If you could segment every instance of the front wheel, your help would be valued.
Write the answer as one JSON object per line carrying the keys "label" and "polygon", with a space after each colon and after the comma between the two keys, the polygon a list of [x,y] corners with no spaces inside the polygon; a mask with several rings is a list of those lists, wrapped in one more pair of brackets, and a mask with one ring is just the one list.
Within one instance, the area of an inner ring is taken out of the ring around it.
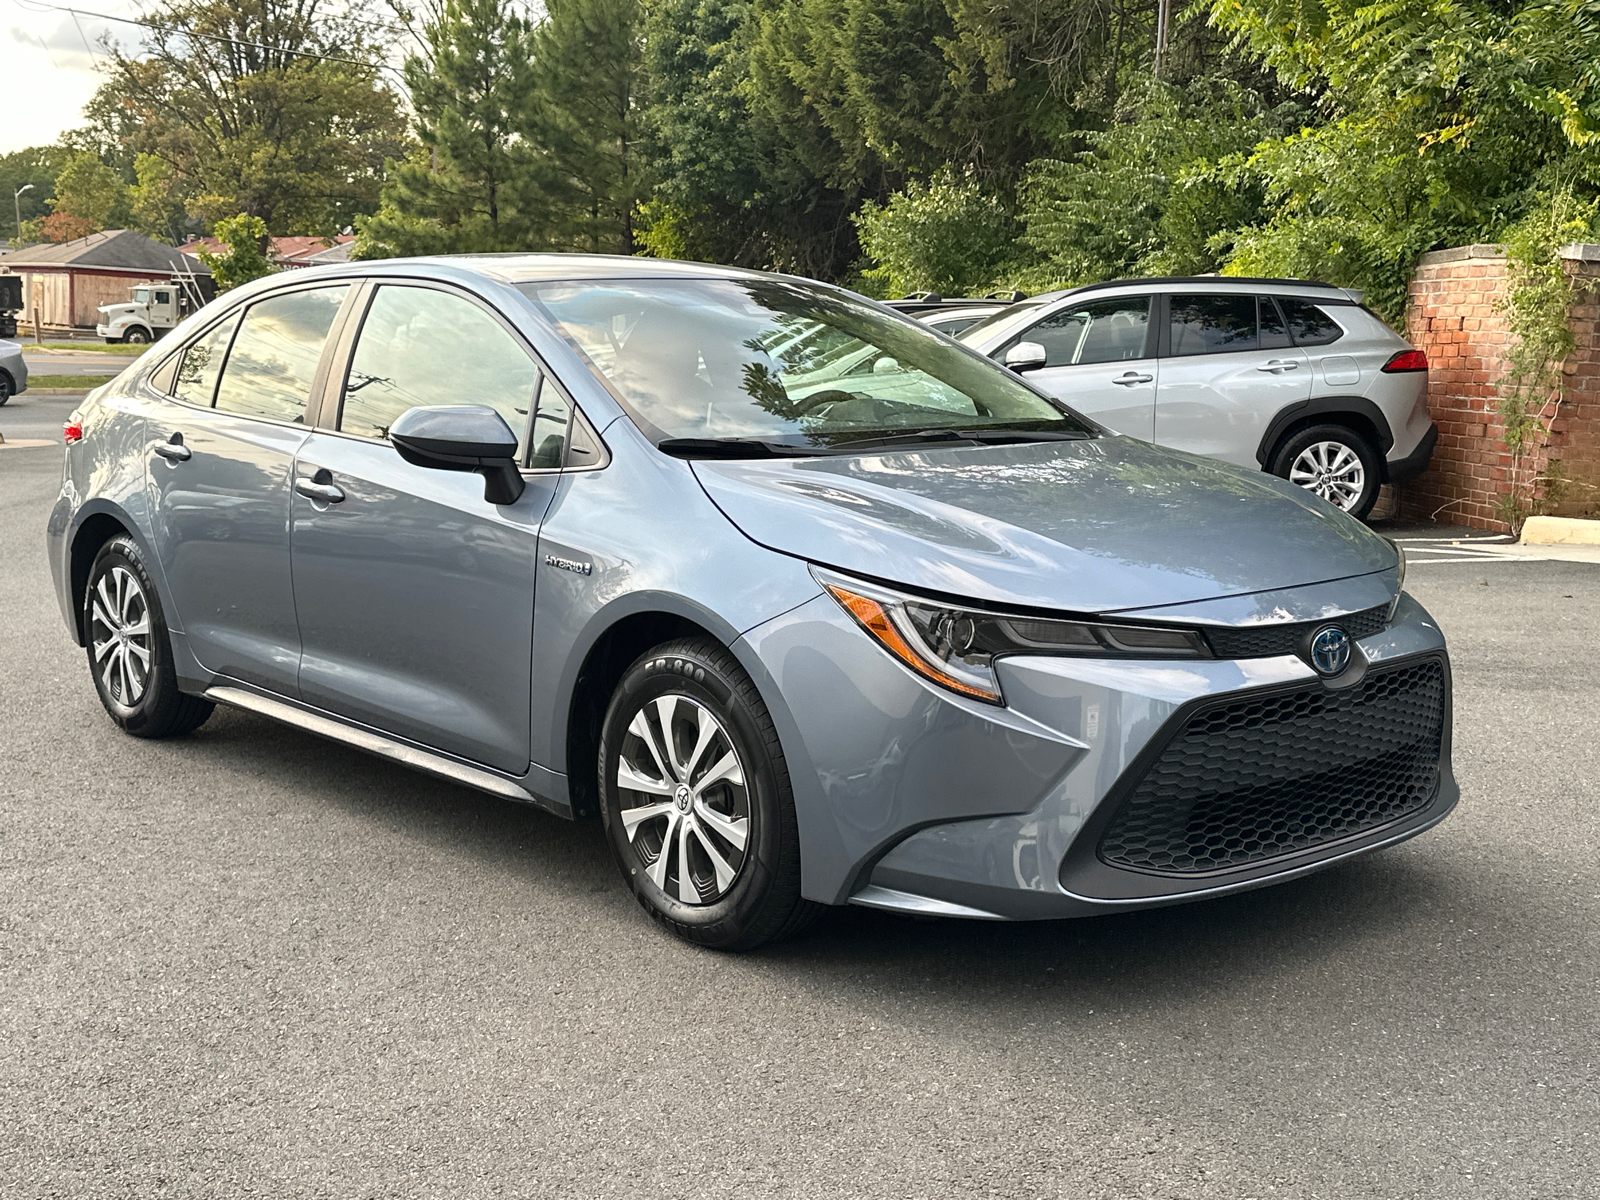
{"label": "front wheel", "polygon": [[801,898],[798,830],[788,774],[774,725],[752,682],[725,648],[706,638],[674,641],[647,653],[633,664],[620,681],[606,714],[599,753],[602,812],[613,854],[640,904],[659,922],[684,939],[720,950],[746,950],[799,931],[822,909]]}
{"label": "front wheel", "polygon": [[1365,520],[1375,503],[1381,483],[1381,464],[1377,453],[1365,438],[1343,425],[1323,425],[1305,429],[1290,438],[1280,447],[1271,467],[1273,473],[1313,492],[1357,519]]}
{"label": "front wheel", "polygon": [[151,340],[151,335],[145,330],[141,328],[134,328],[127,331],[123,339],[126,344],[148,344]]}
{"label": "front wheel", "polygon": [[0,371],[0,406],[4,406],[14,394],[14,386],[12,381],[9,376]]}
{"label": "front wheel", "polygon": [[110,539],[99,551],[92,565],[87,587],[83,622],[90,671],[102,704],[114,722],[131,735],[150,738],[177,736],[192,732],[207,720],[214,708],[211,702],[179,691],[169,638],[157,594],[136,543],[124,536]]}

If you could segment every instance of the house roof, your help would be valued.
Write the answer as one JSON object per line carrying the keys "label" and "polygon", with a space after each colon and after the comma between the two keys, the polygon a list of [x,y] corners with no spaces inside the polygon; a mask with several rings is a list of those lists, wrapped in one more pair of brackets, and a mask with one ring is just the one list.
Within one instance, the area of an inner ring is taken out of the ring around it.
{"label": "house roof", "polygon": [[5,256],[4,264],[13,270],[25,269],[29,265],[45,265],[169,274],[176,271],[191,271],[199,275],[209,275],[209,270],[198,260],[174,247],[161,243],[130,230],[106,230],[64,243],[35,245]]}
{"label": "house roof", "polygon": [[[297,266],[347,260],[339,257],[323,257],[354,242],[354,235],[342,234],[331,238],[316,236],[288,236],[274,237],[269,240],[269,258],[279,266]],[[192,253],[202,249],[214,254],[224,252],[226,248],[216,237],[197,237],[184,244],[182,250]]]}

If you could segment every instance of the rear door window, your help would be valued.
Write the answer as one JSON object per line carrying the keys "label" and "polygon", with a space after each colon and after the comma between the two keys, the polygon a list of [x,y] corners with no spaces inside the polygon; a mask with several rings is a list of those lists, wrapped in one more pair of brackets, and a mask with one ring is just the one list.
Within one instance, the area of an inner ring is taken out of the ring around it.
{"label": "rear door window", "polygon": [[1338,340],[1343,335],[1343,329],[1320,307],[1304,300],[1282,299],[1280,303],[1283,309],[1289,332],[1295,344],[1302,347],[1326,345]]}
{"label": "rear door window", "polygon": [[172,394],[174,398],[197,406],[210,407],[214,398],[216,387],[228,346],[238,322],[238,314],[233,314],[189,345],[183,353]]}
{"label": "rear door window", "polygon": [[[399,415],[416,406],[477,404],[495,408],[519,439],[519,459],[527,444],[529,416],[541,372],[532,357],[492,314],[462,297],[432,288],[388,285],[378,288],[362,322],[345,383],[338,427],[343,432],[384,440]],[[548,440],[554,426],[541,434]]]}
{"label": "rear door window", "polygon": [[311,389],[327,337],[348,291],[348,285],[304,290],[271,297],[251,305],[245,312],[218,385],[215,406],[220,411],[293,423],[304,422]]}
{"label": "rear door window", "polygon": [[1170,353],[1175,357],[1255,350],[1259,348],[1256,297],[1249,295],[1222,294],[1218,295],[1173,295],[1170,299]]}
{"label": "rear door window", "polygon": [[1144,357],[1151,299],[1146,295],[1114,298],[1077,305],[1051,315],[1020,335],[1018,340],[1035,342],[1045,347],[1047,355],[1046,366],[1068,366],[1139,359]]}

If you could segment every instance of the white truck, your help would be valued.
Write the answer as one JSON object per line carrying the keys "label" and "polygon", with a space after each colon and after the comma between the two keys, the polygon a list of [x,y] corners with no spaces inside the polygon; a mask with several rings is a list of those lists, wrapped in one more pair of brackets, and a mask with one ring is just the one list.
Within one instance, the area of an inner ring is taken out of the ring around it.
{"label": "white truck", "polygon": [[176,284],[140,284],[131,289],[131,302],[99,306],[104,321],[96,325],[96,333],[106,341],[139,344],[149,343],[176,325],[194,309],[186,289]]}

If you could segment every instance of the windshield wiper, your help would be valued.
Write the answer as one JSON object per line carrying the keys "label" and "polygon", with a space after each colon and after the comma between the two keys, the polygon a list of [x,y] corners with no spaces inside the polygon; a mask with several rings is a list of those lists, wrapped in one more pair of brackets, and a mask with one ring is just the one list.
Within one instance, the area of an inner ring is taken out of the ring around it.
{"label": "windshield wiper", "polygon": [[685,459],[733,459],[799,457],[807,457],[832,453],[828,447],[808,446],[750,438],[670,438],[657,443],[657,448],[670,456]]}
{"label": "windshield wiper", "polygon": [[837,449],[847,449],[946,442],[965,442],[977,444],[1006,444],[1066,440],[1082,440],[1092,437],[1090,432],[1078,430],[1064,431],[984,429],[961,430],[950,428],[938,428],[902,434],[877,436],[835,443]]}

